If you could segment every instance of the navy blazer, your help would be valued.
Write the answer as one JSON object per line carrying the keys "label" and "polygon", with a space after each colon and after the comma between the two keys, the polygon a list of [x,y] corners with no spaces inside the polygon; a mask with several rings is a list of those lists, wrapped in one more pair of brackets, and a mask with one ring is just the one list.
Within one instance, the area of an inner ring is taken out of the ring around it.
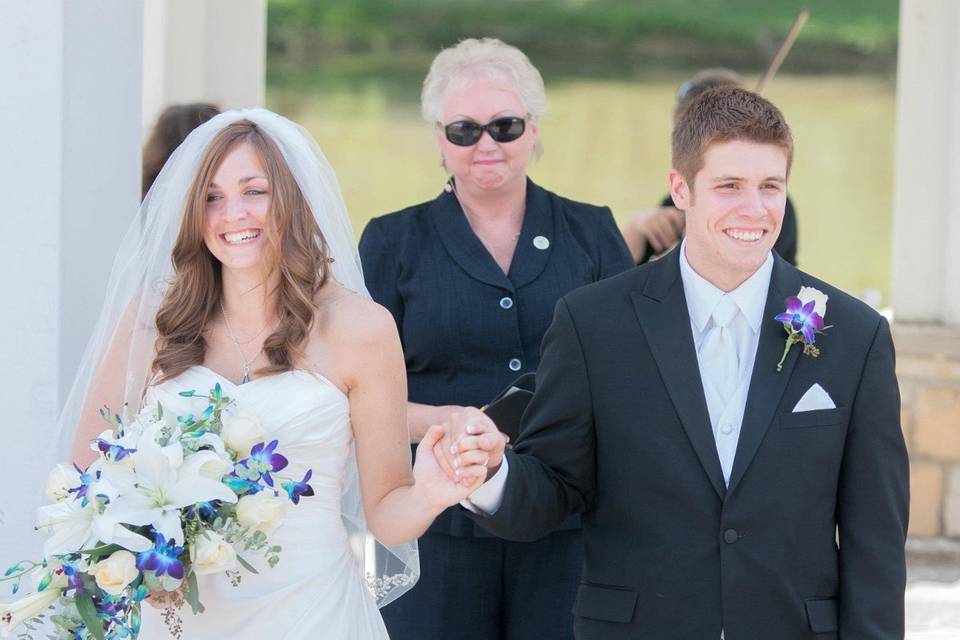
{"label": "navy blazer", "polygon": [[[370,220],[361,237],[360,250],[366,284],[375,301],[389,309],[397,322],[406,360],[410,401],[432,405],[483,406],[520,374],[537,370],[541,340],[552,319],[555,303],[569,291],[625,270],[634,265],[609,208],[575,202],[548,191],[528,180],[525,213],[518,244],[508,274],[504,274],[470,227],[454,194],[444,191],[434,200]],[[431,526],[431,531],[463,536],[486,535],[460,513],[450,509]],[[568,522],[562,528],[579,526]]]}

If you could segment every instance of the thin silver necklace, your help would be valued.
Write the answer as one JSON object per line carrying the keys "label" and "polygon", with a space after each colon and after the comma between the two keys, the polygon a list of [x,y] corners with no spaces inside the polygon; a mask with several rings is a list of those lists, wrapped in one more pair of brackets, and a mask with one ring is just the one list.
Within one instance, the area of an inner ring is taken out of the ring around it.
{"label": "thin silver necklace", "polygon": [[[509,247],[515,247],[520,237],[520,232],[511,235],[511,239],[506,242],[495,243],[480,236],[474,224],[475,216],[463,202],[451,178],[445,187],[446,190],[452,193],[460,206],[473,232],[484,245],[489,245],[489,248],[495,250]],[[519,215],[521,222],[521,231],[522,227],[523,210]]]}
{"label": "thin silver necklace", "polygon": [[[248,361],[240,344],[247,345],[261,335],[269,323],[265,323],[259,332],[252,338],[246,342],[241,343],[236,339],[222,301],[219,302],[229,337],[234,344],[240,356],[243,363],[243,376],[240,384],[247,384],[250,380],[249,375],[251,366],[263,352],[264,346],[263,344],[254,356]],[[279,325],[279,319],[275,327]]]}

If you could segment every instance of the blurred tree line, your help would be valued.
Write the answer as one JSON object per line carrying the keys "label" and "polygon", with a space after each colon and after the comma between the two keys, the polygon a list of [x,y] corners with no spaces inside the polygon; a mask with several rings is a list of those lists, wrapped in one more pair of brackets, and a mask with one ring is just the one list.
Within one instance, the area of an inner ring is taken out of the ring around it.
{"label": "blurred tree line", "polygon": [[784,69],[793,72],[891,72],[895,71],[899,0],[335,0],[268,0],[268,58],[273,78],[298,75],[323,67],[339,76],[421,73],[436,51],[465,37],[487,35],[497,36],[525,50],[546,75],[634,76],[656,71],[722,65],[747,73],[763,71],[802,7],[811,7],[811,16]]}

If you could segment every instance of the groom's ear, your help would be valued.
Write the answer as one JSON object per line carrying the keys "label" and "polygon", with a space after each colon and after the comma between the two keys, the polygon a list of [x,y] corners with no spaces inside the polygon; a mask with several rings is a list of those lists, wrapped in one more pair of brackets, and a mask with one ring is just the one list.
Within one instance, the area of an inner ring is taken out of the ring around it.
{"label": "groom's ear", "polygon": [[676,208],[682,211],[686,211],[692,205],[692,197],[691,188],[686,179],[678,170],[672,168],[668,174],[668,178],[670,186],[670,194]]}

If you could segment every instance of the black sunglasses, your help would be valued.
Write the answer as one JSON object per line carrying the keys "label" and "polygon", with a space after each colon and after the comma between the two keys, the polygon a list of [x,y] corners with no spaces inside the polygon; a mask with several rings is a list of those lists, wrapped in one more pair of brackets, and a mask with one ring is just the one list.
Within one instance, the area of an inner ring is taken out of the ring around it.
{"label": "black sunglasses", "polygon": [[525,131],[525,119],[518,117],[502,117],[493,120],[484,125],[469,120],[457,121],[444,126],[445,136],[450,143],[459,146],[471,146],[478,143],[485,130],[493,140],[499,143],[511,142],[522,136]]}

